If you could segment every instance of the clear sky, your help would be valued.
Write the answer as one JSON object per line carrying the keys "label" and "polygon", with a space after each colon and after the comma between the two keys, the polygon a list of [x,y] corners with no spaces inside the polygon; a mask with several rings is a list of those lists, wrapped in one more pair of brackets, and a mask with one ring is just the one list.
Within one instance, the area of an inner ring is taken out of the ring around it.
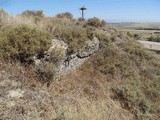
{"label": "clear sky", "polygon": [[83,5],[87,7],[88,9],[85,16],[88,18],[90,17],[94,17],[95,16],[110,22],[160,22],[160,0],[0,0],[0,7],[4,9],[10,13],[15,14],[20,13],[25,10],[43,10],[45,14],[50,15],[54,15],[58,13],[65,12],[67,11],[72,13],[73,14],[75,18],[80,17],[80,14],[78,8],[82,7]]}

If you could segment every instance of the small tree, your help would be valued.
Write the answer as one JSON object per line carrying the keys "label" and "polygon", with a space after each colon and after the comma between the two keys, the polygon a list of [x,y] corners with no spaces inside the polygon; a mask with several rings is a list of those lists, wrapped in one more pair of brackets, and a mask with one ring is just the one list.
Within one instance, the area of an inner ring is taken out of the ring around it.
{"label": "small tree", "polygon": [[44,16],[44,15],[42,10],[36,10],[38,11],[34,10],[27,10],[23,12],[19,15],[21,15],[28,18],[32,18],[33,20],[36,24],[45,17]]}
{"label": "small tree", "polygon": [[99,26],[104,27],[105,27],[107,23],[105,22],[107,21],[103,20],[101,21],[101,25]]}
{"label": "small tree", "polygon": [[66,13],[61,13],[56,15],[56,17],[60,18],[64,18],[73,19],[73,15],[69,12],[64,12]]}
{"label": "small tree", "polygon": [[88,19],[87,23],[84,25],[87,26],[100,27],[101,25],[101,20],[99,18],[95,17],[93,18]]}
{"label": "small tree", "polygon": [[21,15],[28,16],[28,17],[31,16],[35,16],[44,17],[43,11],[41,10],[36,10],[38,11],[34,10],[27,10],[23,12],[22,11]]}

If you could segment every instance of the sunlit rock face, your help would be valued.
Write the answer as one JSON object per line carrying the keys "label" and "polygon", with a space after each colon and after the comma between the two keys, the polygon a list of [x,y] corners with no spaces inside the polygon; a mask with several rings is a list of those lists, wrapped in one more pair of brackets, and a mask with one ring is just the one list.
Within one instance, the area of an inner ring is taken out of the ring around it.
{"label": "sunlit rock face", "polygon": [[56,39],[54,39],[53,38],[51,47],[49,48],[47,52],[45,52],[44,56],[41,58],[34,57],[35,61],[35,66],[36,70],[37,70],[43,73],[49,73],[54,75],[53,79],[57,79],[61,77],[63,75],[65,75],[72,71],[76,70],[79,67],[93,54],[97,51],[98,51],[99,47],[99,41],[97,38],[93,38],[93,40],[87,40],[85,44],[78,52],[71,54],[69,54],[67,53],[68,49],[68,45],[63,41]]}

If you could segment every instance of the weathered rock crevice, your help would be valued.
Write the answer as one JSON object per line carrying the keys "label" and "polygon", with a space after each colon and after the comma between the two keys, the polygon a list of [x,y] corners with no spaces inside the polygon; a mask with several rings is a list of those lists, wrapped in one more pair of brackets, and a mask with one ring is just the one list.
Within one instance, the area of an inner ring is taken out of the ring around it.
{"label": "weathered rock crevice", "polygon": [[97,38],[93,38],[93,40],[87,40],[82,48],[77,52],[69,55],[67,52],[68,50],[68,45],[62,41],[57,39],[53,39],[52,41],[52,45],[51,46],[47,52],[45,52],[45,54],[43,58],[39,58],[35,56],[34,58],[35,62],[35,66],[36,70],[40,71],[44,73],[46,72],[50,72],[54,74],[54,78],[56,78],[56,79],[71,72],[72,71],[76,70],[79,67],[92,55],[97,51],[98,51],[99,47],[99,41]]}

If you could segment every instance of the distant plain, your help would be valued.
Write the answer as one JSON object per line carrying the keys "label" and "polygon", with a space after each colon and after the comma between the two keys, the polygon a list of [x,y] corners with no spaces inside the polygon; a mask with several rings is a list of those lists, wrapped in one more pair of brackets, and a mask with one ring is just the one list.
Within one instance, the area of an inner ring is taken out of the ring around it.
{"label": "distant plain", "polygon": [[137,23],[127,22],[123,22],[121,23],[111,23],[111,25],[115,27],[120,31],[126,32],[130,32],[132,34],[139,34],[142,38],[143,39],[149,38],[149,37],[153,35],[158,36],[160,36],[160,23]]}

